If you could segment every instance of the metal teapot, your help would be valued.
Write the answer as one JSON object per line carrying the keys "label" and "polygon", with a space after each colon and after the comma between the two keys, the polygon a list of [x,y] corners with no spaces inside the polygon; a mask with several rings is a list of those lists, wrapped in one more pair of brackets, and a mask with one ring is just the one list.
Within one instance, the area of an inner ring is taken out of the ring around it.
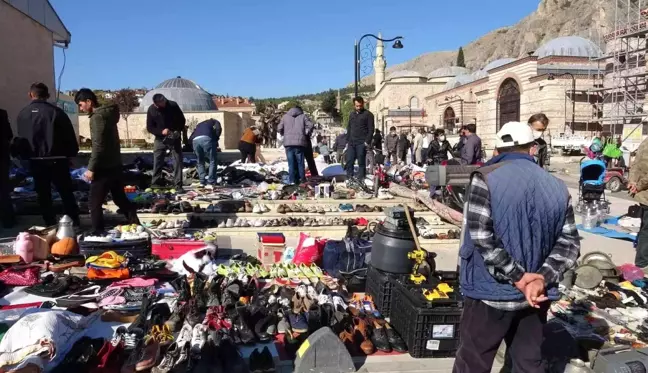
{"label": "metal teapot", "polygon": [[59,220],[58,227],[56,237],[60,240],[64,238],[75,238],[75,233],[72,220],[69,216],[65,215]]}

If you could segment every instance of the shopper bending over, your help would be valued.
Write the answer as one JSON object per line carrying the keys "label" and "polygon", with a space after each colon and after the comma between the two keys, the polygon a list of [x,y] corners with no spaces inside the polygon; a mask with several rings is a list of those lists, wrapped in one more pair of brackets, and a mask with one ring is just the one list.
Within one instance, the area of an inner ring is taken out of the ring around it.
{"label": "shopper bending over", "polygon": [[291,184],[297,184],[306,181],[304,165],[304,154],[307,148],[314,125],[300,107],[297,106],[290,109],[282,118],[277,128],[278,132],[284,136],[284,145],[288,162],[289,170],[289,179]]}
{"label": "shopper bending over", "polygon": [[570,194],[564,183],[539,167],[530,154],[535,141],[531,128],[525,123],[511,122],[504,125],[495,137],[498,155],[472,175],[468,190],[463,243],[459,253],[461,263],[460,280],[461,290],[464,295],[464,307],[461,322],[460,341],[453,372],[464,373],[490,373],[498,347],[504,339],[510,352],[514,372],[544,373],[541,345],[543,340],[543,327],[547,320],[548,297],[557,296],[558,284],[566,271],[574,267],[580,251],[580,240],[575,224]]}
{"label": "shopper bending over", "polygon": [[241,163],[254,163],[256,159],[256,155],[257,145],[262,141],[261,134],[260,130],[259,130],[253,126],[245,129],[239,143],[239,147],[238,148],[241,154]]}
{"label": "shopper bending over", "polygon": [[[193,149],[197,159],[197,167],[200,183],[203,187],[207,185],[213,185],[216,183],[217,161],[217,152],[218,144],[222,131],[222,125],[217,119],[209,119],[198,124],[189,139],[192,143]],[[205,171],[205,163],[208,162],[208,175]]]}
{"label": "shopper bending over", "polygon": [[81,112],[89,113],[92,146],[92,150],[85,177],[90,182],[89,205],[93,232],[100,233],[104,231],[103,206],[109,191],[114,202],[126,217],[129,224],[140,224],[136,212],[136,208],[127,198],[124,190],[123,175],[123,168],[120,149],[120,141],[118,129],[120,114],[118,106],[114,104],[99,107],[96,95],[89,88],[82,88],[77,93],[74,98]]}

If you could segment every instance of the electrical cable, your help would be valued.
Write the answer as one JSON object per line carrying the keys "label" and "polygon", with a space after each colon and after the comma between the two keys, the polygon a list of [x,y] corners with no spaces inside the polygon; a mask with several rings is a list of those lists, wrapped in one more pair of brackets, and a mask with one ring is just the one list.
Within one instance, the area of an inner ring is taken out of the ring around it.
{"label": "electrical cable", "polygon": [[62,47],[63,57],[63,65],[59,74],[58,79],[58,87],[56,91],[56,102],[58,103],[61,86],[62,78],[66,65],[66,54],[67,42],[66,45],[63,49]]}

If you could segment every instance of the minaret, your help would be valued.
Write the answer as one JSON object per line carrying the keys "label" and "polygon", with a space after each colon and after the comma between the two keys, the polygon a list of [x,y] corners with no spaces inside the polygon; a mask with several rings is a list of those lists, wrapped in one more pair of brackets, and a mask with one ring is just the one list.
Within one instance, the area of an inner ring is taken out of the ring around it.
{"label": "minaret", "polygon": [[[382,41],[378,40],[376,46],[376,57],[374,61],[375,79],[375,93],[377,94],[381,88],[384,82],[385,78],[385,73],[386,61],[384,57],[384,46]],[[379,38],[382,38],[381,32],[378,35]]]}
{"label": "minaret", "polygon": [[342,90],[338,89],[336,99],[336,108],[339,112],[340,111],[342,106],[341,103],[341,91]]}

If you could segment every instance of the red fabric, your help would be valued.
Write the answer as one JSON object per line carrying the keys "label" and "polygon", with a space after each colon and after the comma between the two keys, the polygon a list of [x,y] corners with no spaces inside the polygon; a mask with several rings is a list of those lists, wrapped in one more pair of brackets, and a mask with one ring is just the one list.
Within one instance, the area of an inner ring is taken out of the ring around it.
{"label": "red fabric", "polygon": [[40,282],[39,275],[39,267],[29,267],[21,269],[9,268],[1,272],[0,273],[0,281],[4,282],[7,286],[31,286],[36,284]]}
{"label": "red fabric", "polygon": [[40,307],[43,303],[44,302],[34,302],[30,303],[19,304],[7,305],[0,305],[0,310],[10,310],[15,309],[32,308],[36,308]]}
{"label": "red fabric", "polygon": [[300,235],[299,242],[295,251],[295,255],[293,259],[293,264],[303,264],[310,265],[314,263],[319,263],[322,259],[324,248],[326,241],[317,238],[313,238],[309,235],[302,232]]}

